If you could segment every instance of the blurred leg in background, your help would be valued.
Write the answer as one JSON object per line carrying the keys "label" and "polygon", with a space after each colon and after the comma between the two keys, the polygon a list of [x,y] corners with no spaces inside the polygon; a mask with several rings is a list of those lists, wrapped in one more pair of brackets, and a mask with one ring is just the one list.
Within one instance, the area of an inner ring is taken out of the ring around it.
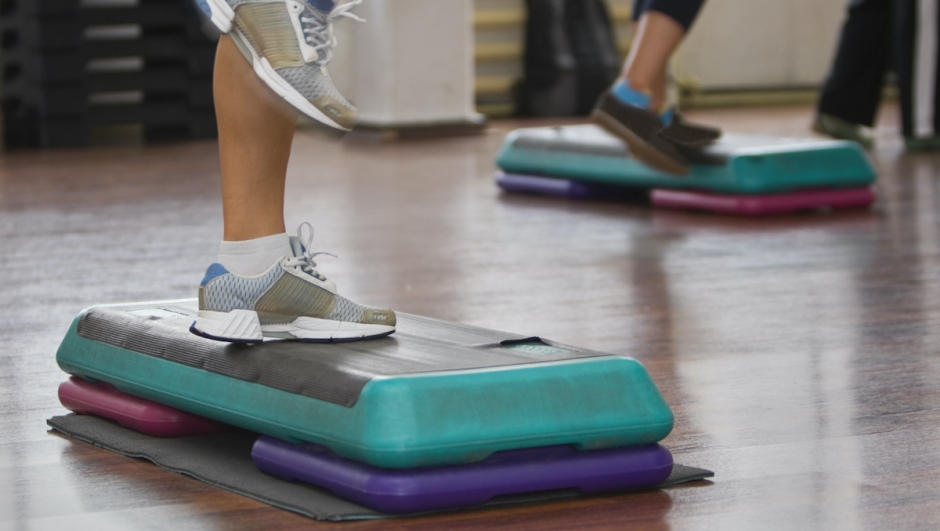
{"label": "blurred leg in background", "polygon": [[631,88],[650,94],[650,106],[654,109],[662,109],[666,103],[666,85],[668,62],[674,52],[678,47],[699,12],[704,0],[636,0],[634,4],[633,19],[637,23],[636,30],[630,52],[623,69],[622,78],[628,81]]}
{"label": "blurred leg in background", "polygon": [[670,58],[678,47],[701,8],[705,0],[637,0],[634,5],[634,18],[637,22],[636,33],[621,75],[608,92],[602,95],[592,115],[594,121],[625,141],[635,157],[658,169],[675,174],[687,174],[689,164],[706,162],[700,159],[698,147],[712,142],[720,136],[720,130],[692,124],[682,119],[673,108],[667,108],[666,88],[667,70]]}
{"label": "blurred leg in background", "polygon": [[873,126],[881,98],[891,50],[893,0],[851,0],[848,9],[848,16],[841,33],[832,69],[822,90],[813,127],[815,131],[835,138],[857,141],[866,148],[871,148],[874,138],[862,128]]}
{"label": "blurred leg in background", "polygon": [[938,71],[938,23],[940,16],[937,0],[894,0],[893,22],[895,51],[894,60],[897,71],[902,113],[902,131],[907,149],[916,151],[940,149],[940,115],[937,111],[940,100],[938,96]]}

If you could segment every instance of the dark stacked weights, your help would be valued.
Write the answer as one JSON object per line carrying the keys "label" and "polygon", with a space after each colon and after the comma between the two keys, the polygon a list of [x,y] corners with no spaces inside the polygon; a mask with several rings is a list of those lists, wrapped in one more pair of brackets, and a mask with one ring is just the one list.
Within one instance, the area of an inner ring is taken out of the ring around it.
{"label": "dark stacked weights", "polygon": [[215,136],[216,132],[211,80],[216,41],[204,31],[204,20],[191,0],[0,0],[0,18],[2,81],[0,87],[4,124],[4,140],[7,147],[60,147],[87,145],[92,130],[97,127],[142,124],[146,140],[177,140]]}

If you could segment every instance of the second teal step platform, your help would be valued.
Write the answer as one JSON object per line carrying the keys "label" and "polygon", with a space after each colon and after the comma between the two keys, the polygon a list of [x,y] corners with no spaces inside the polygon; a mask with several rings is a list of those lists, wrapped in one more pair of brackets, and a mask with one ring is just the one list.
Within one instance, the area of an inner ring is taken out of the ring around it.
{"label": "second teal step platform", "polygon": [[594,124],[520,129],[508,134],[495,162],[504,172],[531,175],[539,175],[592,182],[645,188],[696,189],[743,195],[779,193],[811,188],[841,188],[862,187],[872,184],[878,175],[864,150],[857,143],[845,141],[738,135],[727,134],[706,150],[726,161],[722,166],[693,165],[688,176],[676,176],[656,170],[632,158],[623,142]]}
{"label": "second teal step platform", "polygon": [[251,346],[233,345],[197,337],[187,330],[196,315],[196,300],[93,307],[79,314],[57,352],[57,360],[62,370],[85,379],[104,381],[129,394],[291,442],[310,442],[325,446],[342,456],[381,467],[398,468],[478,462],[496,451],[565,444],[588,450],[654,443],[667,436],[673,425],[673,414],[641,363],[626,357],[557,344],[553,342],[400,313],[397,332],[390,337],[362,342],[323,344],[271,341]]}

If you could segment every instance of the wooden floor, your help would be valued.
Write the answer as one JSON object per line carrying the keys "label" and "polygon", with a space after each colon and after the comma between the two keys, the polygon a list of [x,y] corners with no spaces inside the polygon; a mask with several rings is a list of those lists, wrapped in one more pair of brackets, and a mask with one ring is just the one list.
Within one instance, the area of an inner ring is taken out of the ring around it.
{"label": "wooden floor", "polygon": [[[324,258],[322,270],[356,301],[633,356],[645,363],[676,413],[676,428],[665,442],[680,463],[715,470],[714,481],[654,492],[420,518],[339,524],[319,523],[47,431],[44,419],[62,413],[55,387],[65,376],[55,365],[54,350],[74,315],[85,306],[98,303],[191,297],[206,265],[213,261],[221,234],[218,164],[213,142],[151,147],[113,147],[0,155],[0,516],[0,530],[273,529],[685,529],[940,529],[940,155],[906,155],[895,133],[896,109],[887,109],[879,129],[880,200],[874,210],[808,214],[761,220],[656,211],[645,205],[574,201],[502,195],[493,184],[493,157],[504,135],[519,124],[496,122],[484,137],[387,144],[337,143],[303,132],[296,139],[289,175],[287,217],[291,227],[308,220],[318,229],[314,248],[338,253],[340,260]],[[810,108],[703,111],[694,116],[734,131],[807,136]]]}

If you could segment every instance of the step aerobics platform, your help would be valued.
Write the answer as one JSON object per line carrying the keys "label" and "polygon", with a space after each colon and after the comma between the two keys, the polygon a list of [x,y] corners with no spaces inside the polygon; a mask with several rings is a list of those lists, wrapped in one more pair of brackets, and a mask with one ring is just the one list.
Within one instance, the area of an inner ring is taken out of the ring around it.
{"label": "step aerobics platform", "polygon": [[694,189],[742,195],[772,194],[811,188],[851,188],[866,187],[873,183],[877,175],[873,165],[864,151],[857,143],[845,141],[754,136],[727,134],[705,150],[712,159],[724,162],[719,165],[692,165],[689,175],[677,176],[656,170],[631,157],[624,143],[596,125],[585,125],[518,129],[508,135],[495,162],[505,173],[551,177],[612,185],[669,189]]}
{"label": "step aerobics platform", "polygon": [[64,371],[91,381],[103,381],[128,394],[290,442],[320,444],[343,457],[389,469],[477,462],[498,451],[568,444],[582,450],[651,444],[663,439],[672,429],[673,415],[643,366],[633,359],[532,338],[399,313],[397,332],[386,338],[352,343],[312,344],[273,340],[246,347],[201,338],[187,331],[196,315],[196,300],[91,307],[76,318],[57,352],[57,362]]}

